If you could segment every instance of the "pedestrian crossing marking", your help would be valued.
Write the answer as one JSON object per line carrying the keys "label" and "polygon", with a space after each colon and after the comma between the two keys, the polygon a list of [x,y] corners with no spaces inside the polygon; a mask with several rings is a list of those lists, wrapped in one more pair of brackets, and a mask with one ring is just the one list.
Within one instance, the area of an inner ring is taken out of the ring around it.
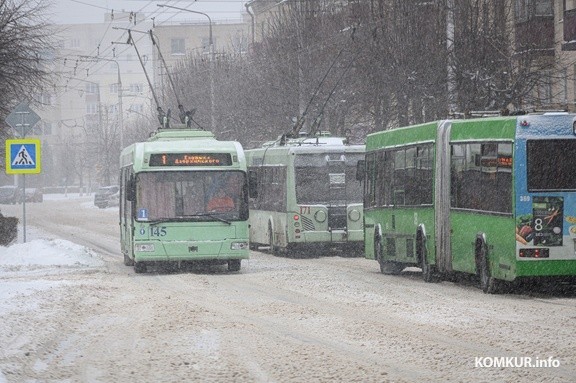
{"label": "pedestrian crossing marking", "polygon": [[20,149],[16,155],[12,164],[13,167],[17,167],[18,165],[31,166],[35,166],[35,162],[33,158],[32,158],[25,145],[21,145]]}

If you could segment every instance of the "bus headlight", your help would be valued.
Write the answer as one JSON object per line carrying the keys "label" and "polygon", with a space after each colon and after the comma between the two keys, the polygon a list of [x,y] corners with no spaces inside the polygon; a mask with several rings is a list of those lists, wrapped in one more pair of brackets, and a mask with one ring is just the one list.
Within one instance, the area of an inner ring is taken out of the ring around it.
{"label": "bus headlight", "polygon": [[321,223],[325,221],[327,217],[326,214],[326,212],[322,210],[318,210],[314,215],[314,219],[315,217],[316,221]]}
{"label": "bus headlight", "polygon": [[358,221],[361,217],[361,215],[359,211],[355,209],[353,210],[351,210],[348,215],[350,220],[353,221]]}
{"label": "bus headlight", "polygon": [[249,247],[247,242],[232,242],[231,245],[231,250],[243,250]]}
{"label": "bus headlight", "polygon": [[155,247],[154,244],[150,243],[145,243],[141,244],[136,244],[135,246],[135,250],[138,252],[153,252],[155,251]]}

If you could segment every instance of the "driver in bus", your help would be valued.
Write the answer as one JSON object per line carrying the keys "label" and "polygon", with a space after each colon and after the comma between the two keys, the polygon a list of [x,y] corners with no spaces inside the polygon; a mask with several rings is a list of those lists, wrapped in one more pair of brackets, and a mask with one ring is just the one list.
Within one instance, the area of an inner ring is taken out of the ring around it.
{"label": "driver in bus", "polygon": [[234,210],[235,206],[233,199],[227,194],[225,189],[221,187],[217,189],[214,195],[210,200],[207,205],[207,211],[212,212],[225,212]]}

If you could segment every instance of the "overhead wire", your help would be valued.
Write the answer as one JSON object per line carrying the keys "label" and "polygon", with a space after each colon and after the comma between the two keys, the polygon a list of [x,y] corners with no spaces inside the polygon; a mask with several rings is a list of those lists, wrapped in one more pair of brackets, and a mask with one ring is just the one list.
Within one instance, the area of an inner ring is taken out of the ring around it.
{"label": "overhead wire", "polygon": [[[138,15],[143,13],[144,10],[150,7],[156,1],[152,0],[141,6],[139,10],[130,12],[122,12],[120,16],[111,16],[106,28],[101,37],[98,44],[89,52],[87,56],[94,56],[95,60],[70,60],[70,58],[64,58],[63,71],[69,70],[68,75],[65,85],[60,87],[62,92],[66,92],[66,89],[80,89],[72,87],[71,81],[87,81],[86,79],[101,72],[109,61],[123,62],[117,58],[126,54],[133,47],[129,46],[120,49],[116,49],[118,45],[112,43],[103,47],[102,44],[113,25],[118,23],[118,17],[126,18],[129,25],[135,29],[140,25],[151,20],[154,24],[156,17],[163,15],[169,16],[156,24],[161,25],[168,23],[182,12],[171,12],[164,8],[155,8],[152,13],[147,14],[145,18],[138,19]],[[79,0],[69,0],[71,1],[107,11],[114,15],[115,9],[89,4]],[[198,1],[190,2],[179,0],[168,1],[166,2],[178,5],[184,2],[187,7]],[[125,31],[116,38],[121,41],[128,41],[127,33],[129,32]],[[139,36],[131,42],[136,45],[148,36]]]}

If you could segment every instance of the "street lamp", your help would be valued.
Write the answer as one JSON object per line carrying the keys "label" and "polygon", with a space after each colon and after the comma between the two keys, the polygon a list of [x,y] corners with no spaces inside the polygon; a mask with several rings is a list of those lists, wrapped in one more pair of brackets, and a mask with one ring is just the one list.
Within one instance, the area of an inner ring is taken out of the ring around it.
{"label": "street lamp", "polygon": [[214,69],[215,53],[213,41],[212,25],[212,21],[209,15],[205,13],[201,12],[178,7],[162,4],[157,4],[158,7],[165,7],[187,12],[199,14],[207,17],[209,22],[209,49],[211,58],[210,63],[210,67],[211,69],[210,74],[211,108],[211,127],[213,131],[215,127],[215,121],[214,82]]}

